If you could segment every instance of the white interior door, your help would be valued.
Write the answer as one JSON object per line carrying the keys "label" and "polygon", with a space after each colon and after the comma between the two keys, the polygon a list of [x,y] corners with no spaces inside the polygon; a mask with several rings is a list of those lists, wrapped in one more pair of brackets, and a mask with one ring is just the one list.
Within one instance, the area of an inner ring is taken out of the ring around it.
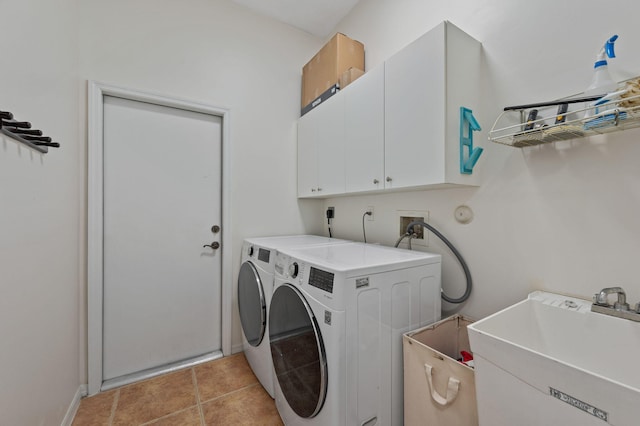
{"label": "white interior door", "polygon": [[215,352],[221,351],[221,251],[202,245],[221,242],[221,231],[214,232],[212,227],[221,224],[221,118],[213,115],[105,95],[103,107],[103,294],[102,381],[151,370]]}

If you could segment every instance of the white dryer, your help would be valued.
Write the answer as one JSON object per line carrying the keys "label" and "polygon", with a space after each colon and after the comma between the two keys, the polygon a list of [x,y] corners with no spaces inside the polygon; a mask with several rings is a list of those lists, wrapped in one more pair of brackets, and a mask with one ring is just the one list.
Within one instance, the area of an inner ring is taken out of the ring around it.
{"label": "white dryer", "polygon": [[275,375],[276,405],[285,425],[402,425],[403,419],[402,333],[436,322],[441,316],[441,255],[359,243],[333,246],[278,250],[275,266],[275,282],[269,316],[269,336]]}
{"label": "white dryer", "polygon": [[311,235],[285,236],[249,238],[243,242],[241,265],[238,277],[237,291],[239,311],[243,333],[243,349],[250,366],[262,385],[269,394],[274,397],[274,382],[273,369],[268,339],[268,309],[273,289],[275,255],[276,249],[281,248],[304,247],[318,245],[326,245],[347,243],[349,241]]}

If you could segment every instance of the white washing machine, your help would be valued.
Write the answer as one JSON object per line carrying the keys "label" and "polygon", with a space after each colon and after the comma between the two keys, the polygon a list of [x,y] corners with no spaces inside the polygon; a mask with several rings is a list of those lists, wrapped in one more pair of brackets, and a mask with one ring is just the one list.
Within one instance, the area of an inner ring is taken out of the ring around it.
{"label": "white washing machine", "polygon": [[436,322],[441,316],[441,255],[359,243],[332,246],[278,250],[275,266],[275,281],[269,316],[269,336],[275,375],[275,396],[277,408],[285,425],[403,425],[403,402],[402,333]]}
{"label": "white washing machine", "polygon": [[274,398],[274,377],[268,338],[268,309],[273,289],[275,254],[277,248],[305,247],[319,245],[343,244],[349,241],[311,235],[286,236],[251,238],[245,239],[242,249],[241,265],[238,277],[238,303],[243,335],[243,348],[247,359],[254,373],[267,392]]}

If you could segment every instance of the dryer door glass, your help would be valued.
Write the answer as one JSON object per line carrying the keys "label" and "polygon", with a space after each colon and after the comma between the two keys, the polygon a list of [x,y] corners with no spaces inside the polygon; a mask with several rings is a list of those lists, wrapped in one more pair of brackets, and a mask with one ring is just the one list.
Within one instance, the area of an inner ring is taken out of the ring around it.
{"label": "dryer door glass", "polygon": [[238,301],[241,323],[244,334],[249,344],[253,346],[258,346],[261,342],[264,336],[266,327],[266,304],[264,291],[259,273],[253,264],[247,261],[243,263],[240,269],[238,279]]}
{"label": "dryer door glass", "polygon": [[284,284],[276,289],[271,300],[269,316],[269,334],[271,350],[275,373],[284,396],[292,410],[299,416],[303,418],[308,418],[316,416],[322,407],[326,396],[327,382],[327,368],[326,355],[322,338],[318,324],[311,308],[301,292],[289,284]]}

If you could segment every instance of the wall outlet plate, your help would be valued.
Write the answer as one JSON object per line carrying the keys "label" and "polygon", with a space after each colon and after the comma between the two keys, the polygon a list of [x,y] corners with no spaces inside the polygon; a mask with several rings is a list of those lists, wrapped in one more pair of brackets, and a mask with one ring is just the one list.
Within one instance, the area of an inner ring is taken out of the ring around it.
{"label": "wall outlet plate", "polygon": [[327,216],[327,219],[331,219],[335,218],[335,208],[333,207],[328,207],[326,212]]}
{"label": "wall outlet plate", "polygon": [[[398,229],[398,238],[405,234],[407,226],[409,223],[415,220],[421,220],[427,223],[429,222],[429,212],[425,210],[396,210],[396,222]],[[429,239],[429,231],[425,232],[421,226],[420,229],[415,229],[420,236],[411,240],[411,245],[414,246],[428,247]],[[399,247],[408,248],[408,236],[402,240],[402,241]]]}

